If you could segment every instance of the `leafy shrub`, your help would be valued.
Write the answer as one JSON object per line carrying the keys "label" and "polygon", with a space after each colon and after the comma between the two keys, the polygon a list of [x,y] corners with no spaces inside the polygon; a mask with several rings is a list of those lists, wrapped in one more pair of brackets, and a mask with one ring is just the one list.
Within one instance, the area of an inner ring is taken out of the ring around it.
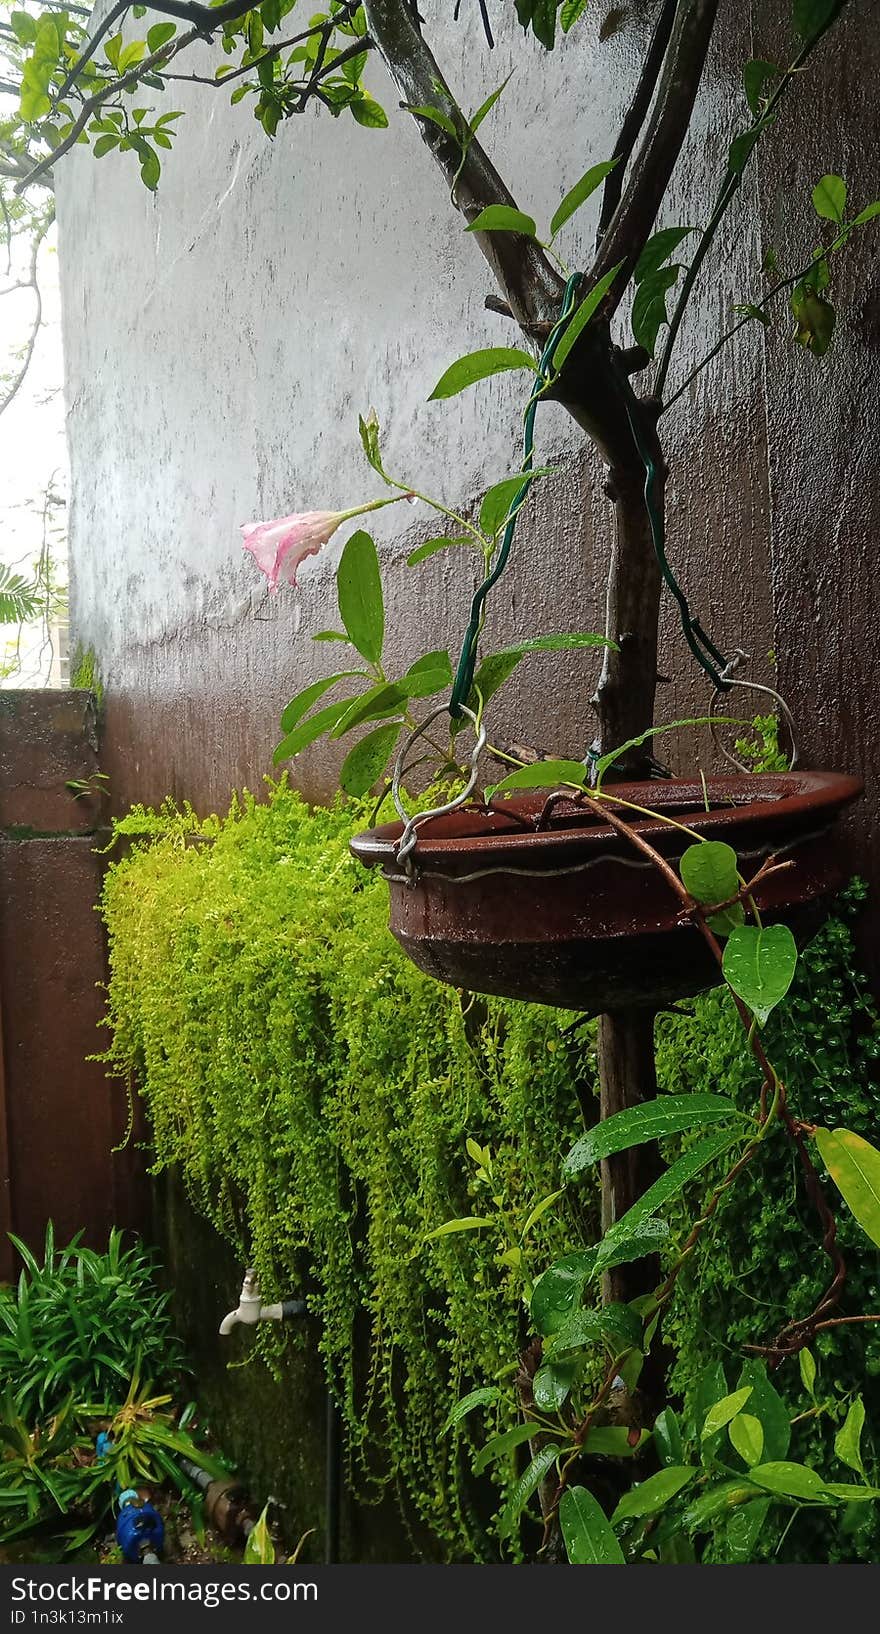
{"label": "leafy shrub", "polygon": [[168,1315],[169,1294],[160,1292],[155,1281],[156,1257],[136,1239],[126,1247],[122,1231],[111,1231],[106,1252],[99,1253],[81,1246],[77,1240],[56,1251],[52,1223],[47,1226],[42,1266],[22,1241],[12,1238],[24,1264],[16,1289],[0,1289],[0,1392],[9,1391],[16,1410],[25,1422],[50,1418],[70,1399],[123,1400],[138,1365],[158,1381],[172,1381],[184,1366],[183,1355]]}

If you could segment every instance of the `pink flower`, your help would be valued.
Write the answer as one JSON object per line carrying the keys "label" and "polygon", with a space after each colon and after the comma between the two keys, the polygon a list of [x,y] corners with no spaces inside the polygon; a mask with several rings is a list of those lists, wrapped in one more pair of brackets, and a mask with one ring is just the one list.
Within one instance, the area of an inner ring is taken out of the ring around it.
{"label": "pink flower", "polygon": [[279,580],[295,586],[297,572],[304,559],[319,552],[328,542],[340,524],[351,513],[314,511],[291,515],[271,521],[247,523],[241,526],[244,543],[243,548],[252,554],[257,565],[266,576],[272,593],[277,592]]}

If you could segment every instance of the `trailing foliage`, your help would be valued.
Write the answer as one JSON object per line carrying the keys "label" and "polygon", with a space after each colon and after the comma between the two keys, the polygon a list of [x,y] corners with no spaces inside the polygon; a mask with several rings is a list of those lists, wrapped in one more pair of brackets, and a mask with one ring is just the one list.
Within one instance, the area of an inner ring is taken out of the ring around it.
{"label": "trailing foliage", "polygon": [[[561,1199],[523,1232],[536,1205],[559,1186],[560,1156],[581,1127],[573,1080],[585,1074],[593,1088],[592,1042],[574,1042],[566,1013],[498,1001],[468,1001],[415,970],[388,935],[385,885],[350,859],[347,840],[365,815],[352,805],[312,811],[282,783],[263,805],[244,795],[225,820],[199,823],[190,811],[135,812],[119,826],[122,833],[149,837],[109,870],[103,904],[110,937],[110,1065],[141,1083],[151,1119],[156,1168],[178,1165],[193,1204],[258,1268],[266,1297],[288,1294],[305,1282],[310,1305],[321,1315],[325,1366],[339,1393],[364,1492],[394,1483],[451,1557],[494,1558],[498,1550],[471,1509],[467,1476],[469,1436],[512,1427],[495,1405],[443,1433],[451,1400],[513,1363],[521,1345],[523,1272],[596,1233],[596,1220],[585,1219],[594,1187]],[[510,1241],[491,1229],[427,1235],[455,1217],[485,1215],[483,1182],[465,1145],[472,1135],[491,1149],[492,1191],[523,1238],[521,1262],[511,1263]],[[502,1488],[514,1473],[513,1450],[499,1468]]]}
{"label": "trailing foliage", "polygon": [[[281,783],[263,805],[244,795],[225,820],[198,821],[190,810],[136,811],[118,827],[136,846],[109,870],[104,902],[111,954],[109,1063],[141,1084],[152,1121],[156,1167],[179,1166],[193,1203],[259,1270],[268,1298],[305,1287],[323,1321],[325,1365],[343,1404],[364,1492],[392,1484],[452,1557],[498,1558],[470,1469],[493,1478],[501,1533],[511,1533],[520,1471],[530,1456],[507,1380],[529,1329],[522,1296],[545,1265],[596,1240],[596,1156],[580,1142],[577,1181],[565,1190],[562,1165],[595,1095],[594,1029],[556,1011],[497,1000],[473,1001],[426,978],[405,959],[388,933],[386,889],[348,858],[347,839],[365,815],[351,804],[314,812]],[[735,1389],[744,1344],[765,1340],[791,1311],[810,1310],[825,1269],[807,1208],[792,1213],[793,1177],[781,1142],[770,1144],[753,1178],[744,1179],[682,1279],[681,1298],[667,1327],[678,1353],[672,1382],[690,1414],[707,1367],[729,1350],[728,1384]],[[806,951],[768,1033],[798,1112],[869,1132],[878,1112],[878,1020],[856,966],[849,919],[855,897]],[[728,997],[717,991],[658,1023],[661,1089],[754,1107],[756,1071]],[[880,1362],[880,1334],[838,1328],[816,1345],[821,1378],[815,1403],[789,1363],[773,1379],[796,1417],[791,1456],[828,1471],[849,1401]],[[782,1559],[806,1544],[848,1559],[869,1551],[874,1504],[863,1504],[858,1515],[799,1514]],[[847,1296],[853,1310],[877,1308],[876,1257],[846,1220],[843,1237],[857,1245]],[[760,1545],[774,1549],[790,1516],[775,1508]],[[879,1407],[868,1379],[868,1425]],[[723,1529],[709,1544],[727,1559]],[[870,1427],[862,1450],[872,1478]],[[492,1457],[474,1454],[492,1438]]]}
{"label": "trailing foliage", "polygon": [[[670,1386],[692,1404],[708,1369],[726,1352],[728,1379],[736,1385],[744,1346],[764,1342],[791,1316],[812,1310],[827,1281],[827,1261],[819,1248],[817,1222],[804,1195],[790,1149],[780,1141],[768,1143],[758,1167],[743,1173],[735,1195],[721,1207],[691,1270],[684,1275],[666,1328],[677,1355]],[[852,929],[865,888],[855,882],[840,900],[835,914],[802,954],[790,995],[765,1028],[766,1044],[785,1081],[794,1115],[833,1126],[841,1123],[874,1140],[880,1123],[880,1019],[865,978],[860,974]],[[824,1331],[813,1345],[820,1373],[814,1399],[806,1390],[796,1361],[786,1362],[772,1378],[795,1419],[790,1456],[826,1472],[833,1464],[835,1439],[854,1393],[862,1391],[868,1415],[863,1458],[869,1479],[878,1483],[880,1468],[870,1429],[880,1425],[880,1325],[857,1325]],[[747,1110],[755,1101],[755,1070],[741,1027],[722,989],[703,996],[690,1016],[663,1016],[657,1026],[659,1082],[663,1090],[720,1092]],[[876,1558],[880,1529],[877,1505],[868,1503],[841,1518],[803,1509],[777,1553],[789,1516],[763,1530],[760,1547],[767,1559],[796,1560]],[[880,1309],[880,1258],[847,1210],[840,1208],[837,1228],[848,1272],[841,1314]],[[723,1535],[715,1544],[717,1558],[726,1558]]]}

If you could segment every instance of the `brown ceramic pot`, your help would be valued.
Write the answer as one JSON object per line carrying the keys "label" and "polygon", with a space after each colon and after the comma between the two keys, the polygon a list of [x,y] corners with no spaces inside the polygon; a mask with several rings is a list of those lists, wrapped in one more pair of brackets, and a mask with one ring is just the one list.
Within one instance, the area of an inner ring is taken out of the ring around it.
{"label": "brown ceramic pot", "polygon": [[[356,836],[350,849],[365,866],[381,868],[391,891],[391,929],[410,958],[429,975],[464,989],[567,1007],[592,1014],[631,1004],[658,1006],[715,984],[718,970],[698,930],[679,919],[680,903],[658,869],[609,825],[563,799],[539,833],[535,827],[548,799],[541,790],[497,800],[498,809],[464,808],[420,827],[410,880],[397,863],[395,849],[403,824],[391,823]],[[847,876],[831,834],[838,813],[862,792],[858,779],[823,771],[708,778],[708,813],[701,782],[685,779],[614,786],[616,796],[674,817],[707,838],[724,840],[736,850],[744,878],[752,878],[770,853],[793,864],[759,884],[755,900],[766,922],[785,921],[801,939],[820,924],[825,903]],[[673,864],[692,841],[657,818],[639,818],[621,806],[620,813]]]}

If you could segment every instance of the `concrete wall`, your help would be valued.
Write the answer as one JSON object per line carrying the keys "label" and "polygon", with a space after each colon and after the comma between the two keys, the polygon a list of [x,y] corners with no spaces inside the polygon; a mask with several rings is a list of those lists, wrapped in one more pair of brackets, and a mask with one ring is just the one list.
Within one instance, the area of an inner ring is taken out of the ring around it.
{"label": "concrete wall", "polygon": [[[270,144],[243,105],[202,87],[175,86],[174,105],[188,109],[156,198],[143,190],[129,156],[73,154],[59,172],[69,432],[73,469],[72,550],[74,635],[97,650],[108,688],[106,762],[118,804],[172,794],[222,806],[235,783],[258,784],[269,763],[279,708],[300,685],[331,668],[334,652],[308,639],[333,614],[333,557],[314,563],[299,596],[268,597],[240,546],[237,523],[300,508],[343,506],[379,491],[358,449],[356,415],[374,403],[386,428],[389,467],[463,507],[516,465],[523,377],[503,376],[445,405],[425,401],[444,367],[461,351],[516,340],[509,322],[483,310],[490,279],[378,64],[372,84],[393,115],[388,132],[364,132],[348,118],[294,118]],[[792,345],[786,312],[772,334],[750,327],[668,414],[671,553],[705,623],[727,651],[741,645],[755,656],[755,677],[770,680],[772,647],[811,763],[876,772],[877,742],[872,640],[878,596],[872,553],[880,464],[876,453],[878,300],[876,235],[868,231],[846,259],[837,345],[823,364]],[[679,379],[718,333],[734,303],[760,291],[760,255],[772,242],[784,267],[799,264],[815,240],[809,190],[825,169],[843,172],[858,206],[875,193],[880,141],[870,93],[880,54],[867,0],[852,0],[849,19],[781,118],[710,262],[678,356]],[[486,132],[489,147],[521,204],[542,221],[589,162],[608,154],[654,8],[640,5],[600,44],[600,7],[550,59],[505,21],[494,54],[484,48],[477,15],[440,25],[443,62],[468,107],[517,68]],[[598,463],[560,409],[541,411],[540,458],[565,460],[565,474],[539,490],[521,524],[515,565],[492,602],[488,640],[564,628],[598,628],[611,522]],[[788,0],[728,6],[664,220],[697,223],[707,212],[707,157],[716,175],[743,107],[740,67],[750,56],[784,54]],[[412,571],[404,555],[432,523],[403,506],[376,518],[401,658],[461,636],[469,588],[443,557]],[[524,667],[495,716],[498,732],[576,752],[590,739],[595,659],[542,658]],[[665,607],[661,714],[703,713],[709,699]],[[319,796],[333,786],[333,766],[318,748],[296,763],[299,783]],[[573,266],[588,262],[595,215],[585,208],[566,231],[564,252]],[[876,809],[873,799],[855,822],[853,862],[871,872]]]}

